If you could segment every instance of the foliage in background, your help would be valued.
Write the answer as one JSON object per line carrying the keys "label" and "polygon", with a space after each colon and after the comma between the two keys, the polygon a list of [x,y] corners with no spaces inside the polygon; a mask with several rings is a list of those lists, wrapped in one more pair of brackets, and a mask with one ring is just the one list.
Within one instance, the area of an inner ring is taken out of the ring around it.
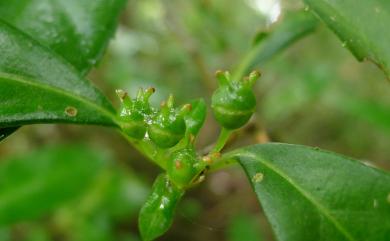
{"label": "foliage in background", "polygon": [[[238,65],[237,77],[259,63],[265,76],[257,85],[258,113],[253,122],[254,128],[233,146],[255,143],[266,139],[317,146],[372,161],[385,168],[389,168],[389,87],[381,72],[370,64],[358,64],[345,47],[351,50],[361,60],[368,58],[377,63],[388,75],[388,31],[380,31],[386,28],[388,3],[379,0],[358,4],[353,1],[306,1],[308,8],[299,2],[275,1],[267,11],[254,1],[234,1],[228,5],[224,0],[204,1],[161,1],[147,0],[130,2],[123,16],[115,39],[100,67],[89,76],[111,97],[116,88],[130,89],[134,94],[135,88],[153,85],[159,90],[152,101],[156,104],[172,91],[182,103],[190,97],[209,97],[215,86],[212,72]],[[27,32],[29,36],[1,21],[0,103],[5,104],[0,110],[1,127],[31,123],[54,122],[88,123],[117,126],[111,104],[83,78],[88,69],[97,63],[113,31],[115,22],[124,1],[87,1],[84,5],[76,1],[63,2],[37,0],[0,3],[0,16],[9,23]],[[51,142],[54,134],[55,142],[60,143],[91,135],[88,141],[100,145],[107,145],[122,154],[114,162],[125,162],[118,168],[103,163],[98,169],[84,169],[82,158],[98,166],[104,153],[71,147],[48,149],[31,156],[27,155],[15,162],[21,172],[30,165],[32,157],[44,166],[64,164],[58,171],[74,181],[89,177],[91,184],[86,187],[69,184],[75,194],[61,200],[44,200],[38,203],[53,202],[54,211],[39,208],[35,212],[32,205],[26,206],[37,218],[0,229],[1,240],[82,240],[138,240],[136,233],[135,215],[149,191],[141,175],[129,173],[130,165],[140,168],[146,176],[154,176],[157,172],[115,135],[102,133],[102,129],[58,128],[48,132],[44,127],[24,127],[0,146],[1,156],[28,150]],[[234,207],[227,199],[242,201],[242,195],[229,191],[227,197],[215,195],[221,190],[214,188],[212,175],[208,186],[202,187],[199,192],[208,190],[207,195],[194,195],[197,199],[191,221],[179,216],[173,230],[166,236],[165,240],[235,240],[235,232],[242,232],[243,236],[265,235],[264,240],[272,240],[266,221],[256,220],[263,231],[239,228],[232,212],[232,224],[221,222],[224,228],[214,229],[208,224],[212,210],[199,211],[199,205],[211,206],[217,198],[222,206],[211,218],[217,220]],[[378,192],[366,192],[371,194],[353,207],[376,212],[375,218],[387,219],[389,210],[386,187],[388,175],[364,168],[363,172],[379,175],[384,187]],[[258,195],[279,177],[260,165],[248,174]],[[325,217],[339,227],[337,233],[345,234],[346,239],[353,239],[359,230],[344,227],[342,215],[325,212]],[[198,143],[203,148],[214,141],[215,123],[209,119]],[[286,175],[296,171],[283,164],[280,168],[287,177],[277,183],[303,184],[300,175]],[[267,205],[268,201],[261,199],[272,225],[280,226],[279,220],[289,221],[288,214],[276,219],[269,215],[277,212]],[[374,241],[387,238],[388,223],[384,223],[370,234]],[[48,172],[48,176],[36,174],[38,166],[32,165],[29,176],[43,183],[54,173]],[[322,195],[323,188],[311,187],[309,202]],[[313,12],[340,37],[340,41],[308,12]],[[277,23],[268,27],[273,18],[267,13],[283,11]],[[52,188],[36,190],[43,194],[32,198],[48,198]],[[267,152],[262,160],[265,164],[279,161]],[[81,155],[65,165],[63,159],[76,152]],[[15,129],[11,128],[0,129],[0,140]],[[315,33],[291,46],[293,42],[316,29]],[[2,160],[0,170],[7,167],[11,160]],[[232,189],[240,182],[238,177],[227,189]],[[276,236],[282,239],[287,233],[275,231]],[[3,192],[15,198],[29,193],[15,194]],[[367,221],[354,216],[357,225]],[[73,166],[81,168],[79,174],[72,172]],[[15,105],[23,109],[26,115],[21,115]],[[260,32],[255,41],[251,41],[256,31]],[[246,63],[242,67],[238,64],[243,57]],[[17,180],[4,175],[4,180]],[[229,182],[223,178],[222,188]],[[179,207],[179,215],[186,210]],[[274,57],[281,49],[286,51]],[[294,202],[302,198],[301,192]],[[65,32],[69,39],[61,37]],[[51,102],[54,96],[59,102]],[[304,8],[307,12],[294,10]],[[337,179],[328,183],[338,183]],[[19,49],[15,45],[25,46]]]}

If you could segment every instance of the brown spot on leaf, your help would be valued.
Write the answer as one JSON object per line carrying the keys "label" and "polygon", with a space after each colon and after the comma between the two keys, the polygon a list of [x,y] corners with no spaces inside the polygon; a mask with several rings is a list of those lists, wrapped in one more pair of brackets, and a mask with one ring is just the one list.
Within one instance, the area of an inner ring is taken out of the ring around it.
{"label": "brown spot on leaf", "polygon": [[69,106],[65,108],[65,114],[71,117],[75,117],[76,116],[78,111],[77,110],[75,107]]}
{"label": "brown spot on leaf", "polygon": [[264,178],[264,174],[259,172],[257,173],[252,177],[252,181],[256,183],[260,183],[263,179]]}

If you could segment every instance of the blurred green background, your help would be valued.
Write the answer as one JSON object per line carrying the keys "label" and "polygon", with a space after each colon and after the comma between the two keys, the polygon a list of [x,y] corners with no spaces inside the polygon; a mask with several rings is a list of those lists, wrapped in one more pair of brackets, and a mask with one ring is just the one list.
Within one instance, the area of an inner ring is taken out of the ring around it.
{"label": "blurred green background", "polygon": [[[115,131],[101,127],[58,125],[36,125],[24,127],[0,144],[0,241],[140,241],[137,230],[137,214],[159,169],[143,158]],[[304,37],[259,67],[264,77],[255,85],[259,109],[250,124],[236,135],[228,148],[269,141],[293,143],[315,146],[347,155],[390,171],[390,86],[383,73],[370,62],[359,63],[330,30],[320,23],[316,31]],[[257,34],[266,31],[271,32],[288,12],[304,8],[299,1],[265,0],[202,0],[190,1],[168,0],[130,0],[127,8],[121,17],[119,27],[103,59],[89,77],[116,105],[115,88],[125,89],[134,94],[139,87],[155,86],[157,90],[151,101],[156,105],[171,92],[181,104],[192,98],[204,97],[208,103],[216,84],[213,73],[219,69],[233,70],[250,49]],[[208,176],[205,182],[188,193],[178,208],[172,229],[159,240],[203,241],[208,240],[247,241],[274,240],[272,232],[242,171],[237,166]],[[214,142],[219,130],[210,114],[197,144],[201,150]]]}

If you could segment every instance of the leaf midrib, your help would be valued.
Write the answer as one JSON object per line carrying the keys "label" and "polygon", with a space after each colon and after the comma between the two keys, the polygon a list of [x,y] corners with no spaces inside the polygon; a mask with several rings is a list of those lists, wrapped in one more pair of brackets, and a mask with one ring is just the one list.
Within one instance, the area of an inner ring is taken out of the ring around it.
{"label": "leaf midrib", "polygon": [[281,170],[272,164],[261,158],[259,158],[255,155],[249,152],[247,152],[241,153],[243,152],[236,154],[233,156],[240,157],[245,157],[251,159],[257,160],[265,166],[270,170],[281,177],[284,180],[288,183],[300,193],[301,193],[303,197],[304,197],[326,217],[330,220],[333,224],[348,240],[353,241],[357,241],[348,231],[343,228],[343,227],[325,206],[324,206],[316,199],[307,192],[296,183],[286,174]]}
{"label": "leaf midrib", "polygon": [[0,72],[0,78],[10,79],[17,82],[35,87],[52,92],[58,93],[58,94],[69,97],[85,104],[97,110],[111,119],[113,123],[117,126],[119,126],[119,125],[116,120],[116,117],[110,112],[104,108],[87,99],[80,96],[64,90],[60,88],[54,88],[51,86],[46,84],[40,83],[39,84],[31,81],[25,80],[21,78],[16,75]]}

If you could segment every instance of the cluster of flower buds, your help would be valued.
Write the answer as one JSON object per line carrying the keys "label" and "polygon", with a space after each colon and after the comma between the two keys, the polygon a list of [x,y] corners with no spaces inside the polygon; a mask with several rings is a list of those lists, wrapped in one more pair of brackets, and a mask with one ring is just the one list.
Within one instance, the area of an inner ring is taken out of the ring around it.
{"label": "cluster of flower buds", "polygon": [[122,102],[122,108],[119,117],[121,125],[121,128],[126,135],[137,140],[141,140],[147,137],[160,148],[170,148],[176,145],[185,136],[186,128],[185,116],[189,114],[191,110],[191,104],[186,104],[179,108],[174,108],[174,99],[172,95],[168,96],[168,100],[162,102],[160,110],[156,110],[150,106],[149,101],[150,96],[155,92],[155,88],[149,88],[145,90],[140,89],[135,99],[131,99],[125,91],[121,90],[117,90],[117,94]]}
{"label": "cluster of flower buds", "polygon": [[[166,149],[175,147],[182,139],[187,140],[187,145],[182,144],[171,153],[168,160],[166,160],[166,170],[168,175],[174,184],[180,188],[184,188],[190,185],[199,172],[199,159],[191,141],[198,133],[204,122],[207,110],[205,102],[202,99],[193,101],[189,104],[185,104],[180,107],[174,107],[174,95],[170,95],[167,100],[162,102],[158,110],[150,106],[149,99],[155,91],[154,87],[145,90],[140,89],[137,94],[136,98],[132,99],[122,90],[118,90],[117,93],[122,103],[122,107],[119,118],[123,132],[130,137],[136,140],[143,140],[147,139],[154,143],[158,148]],[[255,82],[260,76],[260,72],[254,71],[241,80],[231,79],[229,72],[217,71],[216,76],[220,87],[213,94],[211,102],[212,110],[217,121],[222,127],[228,130],[233,130],[241,127],[246,124],[254,112],[256,105],[256,99],[252,89]]]}
{"label": "cluster of flower buds", "polygon": [[[152,192],[140,212],[139,221],[140,232],[143,239],[149,241],[158,237],[168,230],[172,223],[173,214],[178,202],[187,188],[201,181],[207,166],[211,163],[211,159],[220,155],[218,151],[203,158],[197,155],[194,147],[193,140],[204,123],[207,110],[206,104],[202,99],[193,101],[178,108],[174,108],[174,99],[171,94],[166,101],[162,102],[159,110],[153,109],[149,104],[149,98],[154,91],[153,87],[145,90],[141,89],[135,99],[131,100],[124,91],[117,91],[123,105],[120,115],[121,127],[129,137],[139,140],[150,140],[156,147],[164,149],[173,148],[168,150],[169,156],[165,159],[165,173],[158,176],[152,188]],[[216,75],[219,82],[219,87],[212,96],[212,109],[217,122],[228,131],[239,128],[246,124],[254,112],[256,105],[256,99],[252,90],[253,85],[260,75],[256,70],[242,80],[232,80],[228,72],[219,71]],[[151,219],[158,220],[150,224]]]}
{"label": "cluster of flower buds", "polygon": [[201,99],[192,101],[191,104],[185,104],[180,107],[174,107],[174,98],[171,94],[167,100],[162,102],[158,111],[149,105],[149,98],[155,91],[152,87],[145,90],[140,89],[135,99],[130,98],[127,93],[122,90],[117,90],[117,93],[122,103],[122,108],[119,117],[122,130],[126,135],[136,140],[143,140],[148,139],[154,143],[158,148],[166,149],[174,147],[184,138],[188,139],[183,146],[172,152],[166,163],[168,176],[176,186],[183,189],[190,184],[200,170],[199,163],[200,158],[198,158],[194,149],[192,141],[197,134],[204,123],[207,109],[205,102]]}

